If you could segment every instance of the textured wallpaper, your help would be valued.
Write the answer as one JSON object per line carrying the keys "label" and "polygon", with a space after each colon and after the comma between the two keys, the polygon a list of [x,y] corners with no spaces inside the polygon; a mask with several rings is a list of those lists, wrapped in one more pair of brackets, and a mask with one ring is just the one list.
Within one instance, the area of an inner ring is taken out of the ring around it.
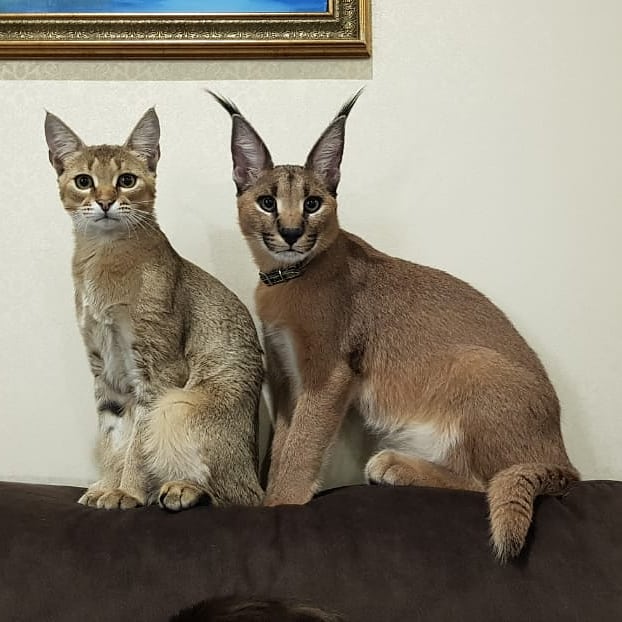
{"label": "textured wallpaper", "polygon": [[304,60],[262,59],[264,60],[198,61],[41,61],[8,61],[0,62],[0,80],[95,80],[102,81],[125,80],[129,81],[232,80],[313,79],[357,79],[366,80],[372,77],[372,59],[348,59]]}

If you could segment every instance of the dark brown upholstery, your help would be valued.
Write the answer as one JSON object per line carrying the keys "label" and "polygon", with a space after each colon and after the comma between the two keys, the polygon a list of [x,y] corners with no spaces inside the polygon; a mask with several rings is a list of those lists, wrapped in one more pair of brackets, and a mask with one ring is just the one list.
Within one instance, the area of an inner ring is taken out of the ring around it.
{"label": "dark brown upholstery", "polygon": [[124,512],[87,509],[75,503],[81,491],[74,488],[0,483],[0,621],[166,621],[172,614],[207,597],[236,595],[294,599],[313,603],[344,614],[350,622],[377,621],[550,621],[605,622],[622,620],[622,482],[587,482],[576,485],[565,497],[538,499],[535,524],[522,559],[503,568],[494,561],[489,549],[485,500],[482,494],[415,488],[353,487],[333,491],[303,507],[215,509],[206,506],[171,515],[155,507]]}

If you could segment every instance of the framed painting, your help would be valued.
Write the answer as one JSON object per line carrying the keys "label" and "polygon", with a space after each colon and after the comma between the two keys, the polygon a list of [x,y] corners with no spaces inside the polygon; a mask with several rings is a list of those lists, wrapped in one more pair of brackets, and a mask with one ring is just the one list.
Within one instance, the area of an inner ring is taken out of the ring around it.
{"label": "framed painting", "polygon": [[216,58],[299,57],[365,57],[370,55],[370,0],[0,0],[0,57],[7,59],[46,58],[92,59],[97,58],[135,59],[140,58]]}

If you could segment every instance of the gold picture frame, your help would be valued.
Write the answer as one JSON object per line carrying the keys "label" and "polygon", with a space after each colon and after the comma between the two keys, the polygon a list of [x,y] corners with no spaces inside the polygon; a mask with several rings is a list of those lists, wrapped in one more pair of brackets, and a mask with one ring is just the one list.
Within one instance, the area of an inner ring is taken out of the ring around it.
{"label": "gold picture frame", "polygon": [[0,14],[0,59],[205,59],[266,58],[368,57],[371,52],[370,0],[329,0],[327,13],[242,14],[25,14]]}

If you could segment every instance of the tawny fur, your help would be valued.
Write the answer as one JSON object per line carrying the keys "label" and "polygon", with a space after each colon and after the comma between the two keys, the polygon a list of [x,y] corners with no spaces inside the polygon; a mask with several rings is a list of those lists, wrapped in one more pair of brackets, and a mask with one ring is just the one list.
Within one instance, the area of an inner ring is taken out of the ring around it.
{"label": "tawny fur", "polygon": [[168,510],[191,508],[207,495],[214,504],[258,504],[263,494],[258,482],[256,436],[258,402],[263,375],[261,351],[251,316],[234,294],[214,278],[178,255],[160,229],[154,213],[156,165],[159,157],[159,123],[154,110],[147,111],[123,146],[86,146],[60,119],[48,113],[45,126],[51,161],[57,172],[61,199],[74,224],[75,247],[73,266],[76,311],[94,378],[99,424],[97,458],[102,476],[79,501],[95,508],[129,508],[156,502]]}
{"label": "tawny fur", "polygon": [[345,122],[356,97],[345,105],[312,149],[304,166],[274,166],[264,142],[231,102],[214,95],[233,117],[232,147],[240,226],[261,273],[302,262],[306,265],[301,277],[272,286],[259,283],[256,293],[257,310],[265,329],[269,381],[277,411],[266,504],[306,503],[318,488],[318,474],[325,453],[333,441],[349,406],[356,406],[370,427],[382,437],[381,450],[369,460],[365,472],[370,481],[396,485],[420,485],[488,491],[493,547],[501,561],[517,555],[523,546],[532,517],[534,497],[541,493],[560,493],[579,475],[568,459],[561,436],[559,402],[540,360],[494,303],[466,283],[446,273],[388,256],[338,226],[336,193],[344,141]]}

